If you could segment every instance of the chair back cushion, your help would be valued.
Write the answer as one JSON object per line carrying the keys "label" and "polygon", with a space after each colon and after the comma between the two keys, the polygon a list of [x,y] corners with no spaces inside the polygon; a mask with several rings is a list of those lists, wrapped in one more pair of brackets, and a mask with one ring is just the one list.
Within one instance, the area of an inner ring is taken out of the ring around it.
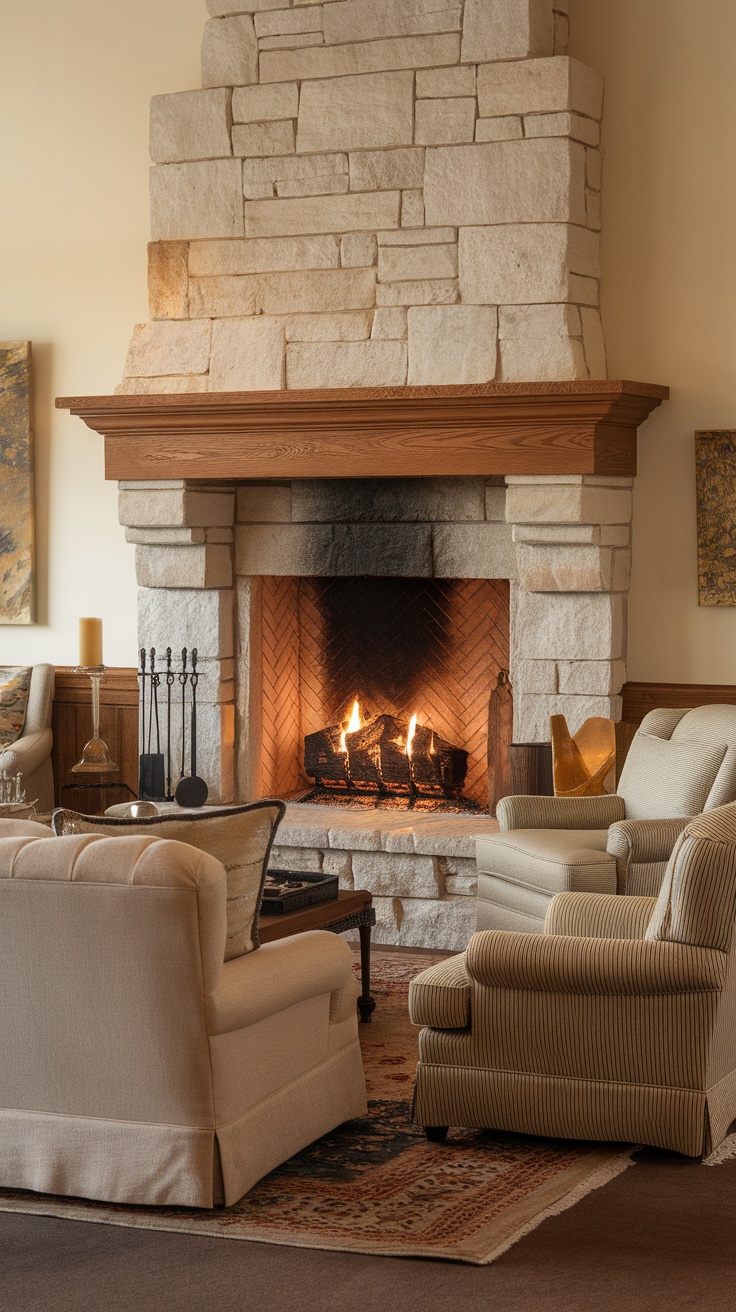
{"label": "chair back cushion", "polygon": [[654,911],[645,935],[648,940],[673,942],[727,951],[731,950],[736,912],[736,802],[694,818],[686,827],[677,842],[670,858]]}
{"label": "chair back cushion", "polygon": [[723,760],[704,805],[703,810],[709,810],[736,801],[736,706],[718,704],[695,708],[686,712],[674,728],[671,735],[671,742],[681,744],[697,741],[701,743],[723,744],[727,747]]}
{"label": "chair back cushion", "polygon": [[627,819],[664,819],[694,816],[703,811],[727,752],[727,744],[685,739],[676,741],[645,732],[640,728],[632,741],[616,792],[624,799]]}
{"label": "chair back cushion", "polygon": [[55,834],[142,835],[173,839],[190,845],[217,858],[225,868],[227,877],[227,934],[224,959],[231,960],[259,947],[258,920],[265,876],[276,828],[284,813],[284,804],[274,798],[255,803],[226,809],[209,808],[200,812],[176,812],[158,816],[126,819],[86,816],[67,810],[56,810],[51,818]]}
{"label": "chair back cushion", "polygon": [[32,671],[31,667],[0,667],[0,750],[9,746],[21,736],[25,722],[30,688]]}

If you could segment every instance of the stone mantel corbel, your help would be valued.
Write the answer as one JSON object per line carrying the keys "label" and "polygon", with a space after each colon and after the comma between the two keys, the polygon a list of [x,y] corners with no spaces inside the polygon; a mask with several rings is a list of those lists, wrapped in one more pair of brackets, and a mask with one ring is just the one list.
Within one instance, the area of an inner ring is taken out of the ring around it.
{"label": "stone mantel corbel", "polygon": [[56,407],[68,409],[105,438],[105,478],[116,480],[197,479],[213,480],[488,475],[635,475],[637,426],[669,395],[667,387],[627,381],[589,381],[263,392],[109,396],[56,399]]}

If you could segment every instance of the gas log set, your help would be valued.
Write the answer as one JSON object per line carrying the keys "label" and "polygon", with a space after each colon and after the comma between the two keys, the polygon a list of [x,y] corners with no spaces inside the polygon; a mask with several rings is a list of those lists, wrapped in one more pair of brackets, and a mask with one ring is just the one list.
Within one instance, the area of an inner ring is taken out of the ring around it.
{"label": "gas log set", "polygon": [[362,795],[402,798],[405,806],[421,798],[460,799],[467,771],[468,753],[444,739],[428,725],[419,725],[416,713],[407,721],[386,713],[370,714],[356,698],[349,719],[305,736],[305,772],[315,783],[315,793],[351,795],[356,799]]}

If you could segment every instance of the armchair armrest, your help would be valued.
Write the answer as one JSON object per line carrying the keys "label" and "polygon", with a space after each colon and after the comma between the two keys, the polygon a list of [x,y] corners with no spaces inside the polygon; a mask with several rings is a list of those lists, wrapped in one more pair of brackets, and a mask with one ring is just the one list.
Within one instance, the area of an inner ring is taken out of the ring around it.
{"label": "armchair armrest", "polygon": [[551,901],[546,915],[544,933],[548,934],[601,939],[643,939],[656,902],[655,898],[581,892],[563,892],[556,895]]}
{"label": "armchair armrest", "polygon": [[589,797],[558,797],[517,795],[504,798],[497,804],[497,816],[501,830],[522,829],[555,829],[598,830],[605,829],[615,822],[623,820],[625,815],[624,799],[615,794]]}
{"label": "armchair armrest", "polygon": [[52,730],[48,728],[21,737],[0,753],[0,770],[12,775],[20,772],[24,775],[29,775],[35,772],[51,754],[53,740]]}
{"label": "armchair armrest", "polygon": [[206,997],[207,1028],[210,1035],[225,1033],[251,1025],[304,1000],[324,994],[339,994],[352,977],[352,954],[348,945],[337,936],[327,931],[311,931],[270,943],[224,964],[217,988]]}
{"label": "armchair armrest", "polygon": [[671,818],[667,819],[620,820],[610,826],[607,842],[607,852],[615,857],[620,871],[626,872],[631,864],[659,863],[668,860],[677,840],[692,818]]}
{"label": "armchair armrest", "polygon": [[409,991],[409,1014],[413,1025],[444,1029],[465,1029],[470,1023],[470,986],[465,964],[465,953],[443,961],[424,971],[411,981]]}
{"label": "armchair armrest", "polygon": [[481,931],[471,938],[466,955],[468,975],[479,984],[511,989],[572,994],[614,995],[646,995],[720,991],[724,983],[728,956],[718,950],[692,947],[664,941],[596,939],[502,931]]}

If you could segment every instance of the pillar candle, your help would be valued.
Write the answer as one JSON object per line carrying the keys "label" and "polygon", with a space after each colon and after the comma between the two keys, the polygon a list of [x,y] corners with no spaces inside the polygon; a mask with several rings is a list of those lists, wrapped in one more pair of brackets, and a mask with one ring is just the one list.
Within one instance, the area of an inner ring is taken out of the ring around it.
{"label": "pillar candle", "polygon": [[79,618],[79,666],[84,667],[102,666],[102,620],[98,618],[87,618]]}

